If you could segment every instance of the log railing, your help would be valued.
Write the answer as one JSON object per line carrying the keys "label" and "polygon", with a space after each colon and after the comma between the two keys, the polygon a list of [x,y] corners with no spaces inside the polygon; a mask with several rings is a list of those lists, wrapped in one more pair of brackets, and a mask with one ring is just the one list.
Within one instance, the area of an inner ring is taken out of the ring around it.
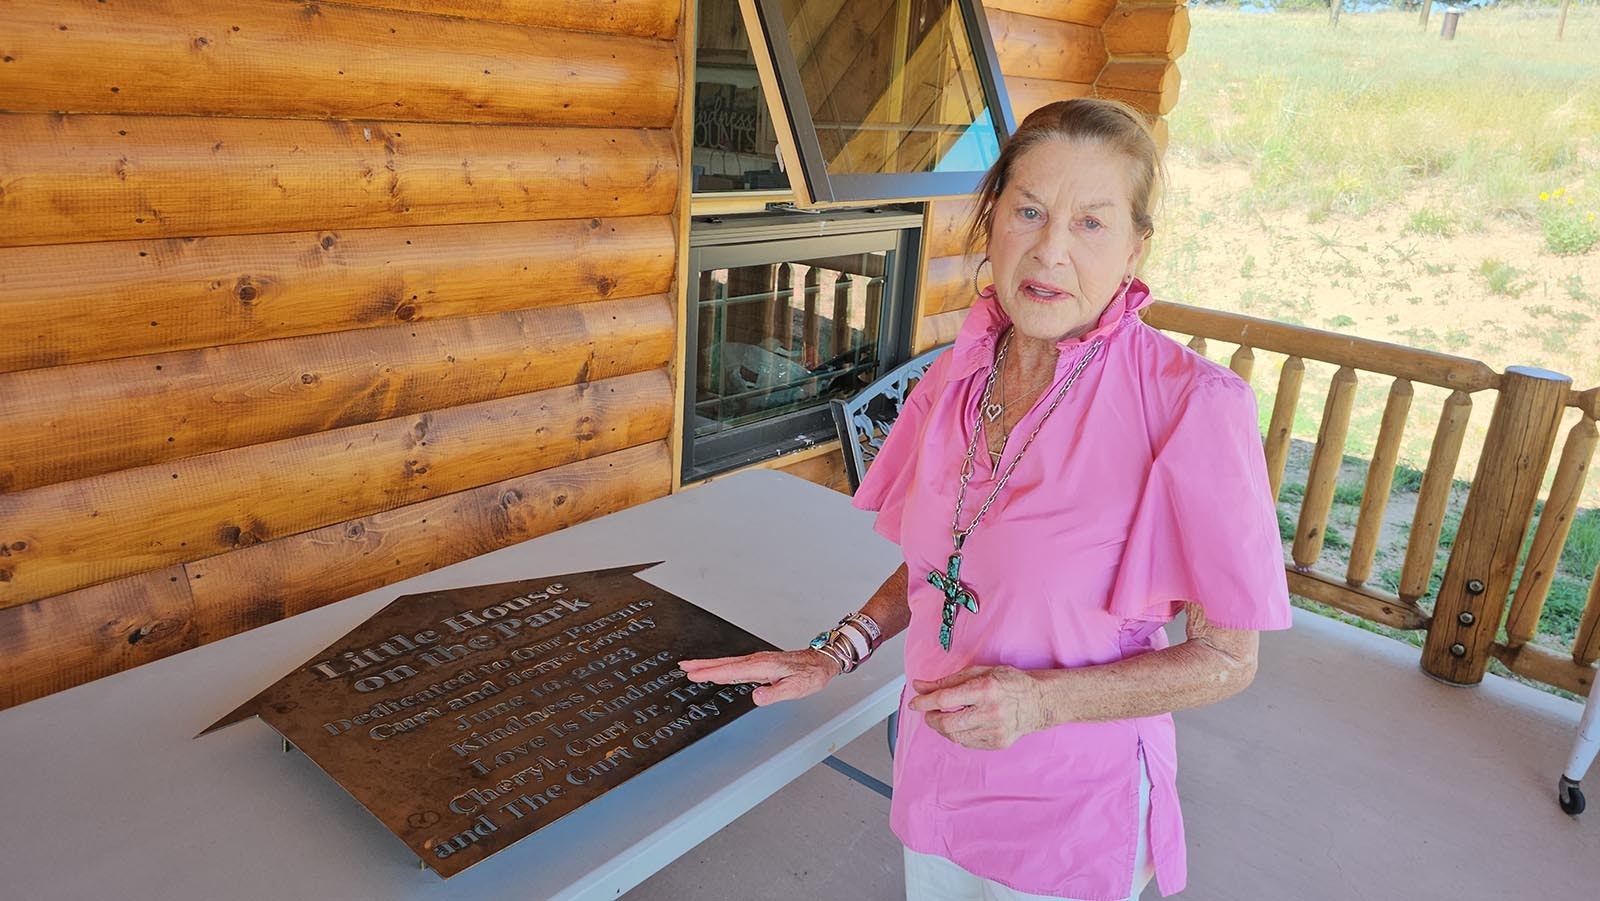
{"label": "log railing", "polygon": [[[1244,316],[1158,302],[1145,315],[1151,326],[1190,337],[1189,346],[1204,355],[1210,341],[1234,345],[1228,366],[1247,381],[1252,381],[1258,351],[1284,355],[1263,439],[1271,490],[1280,497],[1308,362],[1333,367],[1285,568],[1292,593],[1394,629],[1426,631],[1422,663],[1428,673],[1450,682],[1479,682],[1492,656],[1520,675],[1578,693],[1587,692],[1600,651],[1600,591],[1592,581],[1574,649],[1569,655],[1534,643],[1535,628],[1577,508],[1597,442],[1600,388],[1575,393],[1567,376],[1515,366],[1500,374],[1480,361]],[[1405,543],[1404,561],[1395,592],[1370,583],[1416,384],[1446,389]],[[1338,573],[1323,563],[1324,542],[1352,421],[1357,386],[1370,379],[1389,386],[1362,492],[1348,564]],[[1470,415],[1483,402],[1493,410],[1438,592],[1429,596]],[[1567,437],[1519,582],[1518,565],[1563,417],[1570,407],[1582,415]],[[1504,641],[1498,633],[1514,585]]]}

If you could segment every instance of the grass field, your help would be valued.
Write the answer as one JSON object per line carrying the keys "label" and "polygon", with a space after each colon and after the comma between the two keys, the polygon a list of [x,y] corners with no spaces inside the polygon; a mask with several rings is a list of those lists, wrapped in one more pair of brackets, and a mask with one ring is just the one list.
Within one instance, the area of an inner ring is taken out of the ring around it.
{"label": "grass field", "polygon": [[[1423,32],[1413,11],[1347,15],[1332,29],[1325,10],[1254,15],[1213,7],[1194,8],[1180,103],[1170,116],[1169,183],[1145,275],[1159,297],[1480,359],[1497,369],[1528,364],[1568,374],[1580,389],[1600,385],[1600,145],[1600,9],[1592,4],[1571,9],[1564,41],[1556,42],[1555,8],[1468,10],[1453,42],[1439,40],[1439,17]],[[1600,550],[1600,509],[1581,512],[1541,622],[1542,644],[1569,645]],[[1365,466],[1374,441],[1389,380],[1363,378],[1347,450],[1352,456],[1334,510],[1323,567],[1342,570]],[[1445,392],[1419,386],[1401,455],[1404,461],[1374,579],[1393,582],[1416,489],[1403,476],[1424,464]],[[1331,367],[1309,366],[1294,435],[1314,441]],[[1478,398],[1457,478],[1470,479],[1489,418],[1491,397]],[[1255,381],[1266,415],[1282,358],[1258,354]],[[1282,510],[1293,510],[1307,455],[1302,444],[1291,463]],[[1592,475],[1584,504],[1600,508],[1600,479]],[[1452,503],[1452,522],[1458,521],[1465,490]],[[1211,355],[1224,360],[1231,347],[1212,347]]]}

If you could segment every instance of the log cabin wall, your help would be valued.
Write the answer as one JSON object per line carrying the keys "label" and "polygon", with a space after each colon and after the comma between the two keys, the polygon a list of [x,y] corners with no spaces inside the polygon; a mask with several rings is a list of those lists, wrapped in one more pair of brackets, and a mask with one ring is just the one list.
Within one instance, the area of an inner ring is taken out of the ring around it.
{"label": "log cabin wall", "polygon": [[685,0],[345,0],[341,2],[0,0],[0,381],[0,709],[670,492],[672,485],[674,315],[680,227]]}

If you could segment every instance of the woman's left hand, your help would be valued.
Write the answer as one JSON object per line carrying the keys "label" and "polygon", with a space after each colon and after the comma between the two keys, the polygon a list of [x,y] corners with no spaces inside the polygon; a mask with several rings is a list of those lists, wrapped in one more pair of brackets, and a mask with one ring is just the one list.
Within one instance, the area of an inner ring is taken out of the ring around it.
{"label": "woman's left hand", "polygon": [[924,713],[925,722],[937,732],[966,747],[983,750],[1006,749],[1021,736],[1046,727],[1041,683],[1027,672],[1008,666],[972,666],[940,679],[931,681],[912,680],[912,688],[917,694],[909,703],[909,709]]}

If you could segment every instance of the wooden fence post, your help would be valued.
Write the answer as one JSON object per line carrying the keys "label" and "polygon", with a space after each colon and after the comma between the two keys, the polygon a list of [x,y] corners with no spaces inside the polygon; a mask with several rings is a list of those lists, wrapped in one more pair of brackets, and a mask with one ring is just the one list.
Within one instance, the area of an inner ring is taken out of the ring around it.
{"label": "wooden fence post", "polygon": [[1441,680],[1461,685],[1481,682],[1498,631],[1521,548],[1553,449],[1571,380],[1569,376],[1535,368],[1509,367],[1504,375],[1481,456],[1435,606],[1422,657],[1423,671]]}
{"label": "wooden fence post", "polygon": [[1422,29],[1426,29],[1429,22],[1431,10],[1432,0],[1423,0],[1420,16],[1420,25]]}

